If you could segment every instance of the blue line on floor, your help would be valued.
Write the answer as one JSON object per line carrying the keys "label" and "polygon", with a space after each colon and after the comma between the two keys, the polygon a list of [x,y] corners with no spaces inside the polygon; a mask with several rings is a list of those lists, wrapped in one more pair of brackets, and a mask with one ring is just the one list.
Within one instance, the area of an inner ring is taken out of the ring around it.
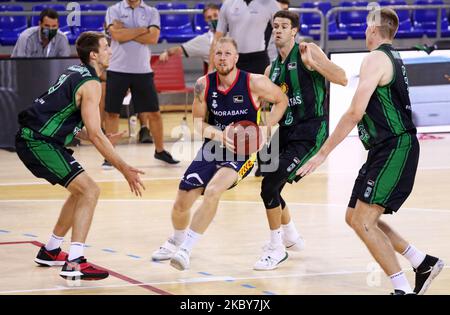
{"label": "blue line on floor", "polygon": [[213,275],[207,272],[197,272],[200,274],[208,276],[212,276]]}
{"label": "blue line on floor", "polygon": [[10,233],[10,231],[4,230],[0,230],[0,233]]}
{"label": "blue line on floor", "polygon": [[32,237],[34,238],[38,236],[28,233],[24,233],[23,236]]}
{"label": "blue line on floor", "polygon": [[269,295],[276,295],[276,293],[269,291],[262,291],[264,294]]}
{"label": "blue line on floor", "polygon": [[243,284],[240,286],[251,289],[256,288],[255,286],[248,284]]}
{"label": "blue line on floor", "polygon": [[116,251],[111,249],[105,248],[106,249],[102,249],[102,251],[110,253],[116,253]]}
{"label": "blue line on floor", "polygon": [[140,259],[141,257],[136,255],[128,254],[127,255],[127,256],[135,259]]}

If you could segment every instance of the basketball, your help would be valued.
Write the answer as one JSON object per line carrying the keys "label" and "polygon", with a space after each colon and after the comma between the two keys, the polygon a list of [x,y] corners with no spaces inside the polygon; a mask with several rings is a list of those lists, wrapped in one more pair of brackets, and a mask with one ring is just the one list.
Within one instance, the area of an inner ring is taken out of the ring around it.
{"label": "basketball", "polygon": [[263,138],[261,129],[258,125],[251,121],[245,120],[243,121],[239,121],[227,127],[227,131],[226,133],[228,138],[233,139],[233,143],[235,147],[235,152],[239,155],[249,155],[257,151],[261,146],[263,142]]}

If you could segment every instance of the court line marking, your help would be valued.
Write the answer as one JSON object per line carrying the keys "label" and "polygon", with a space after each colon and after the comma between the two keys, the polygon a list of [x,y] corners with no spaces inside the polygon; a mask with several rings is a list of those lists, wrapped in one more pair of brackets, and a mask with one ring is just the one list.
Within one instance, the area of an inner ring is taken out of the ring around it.
{"label": "court line marking", "polygon": [[[106,268],[98,266],[98,265],[91,263],[92,266],[96,268],[100,268],[108,271],[110,275],[121,280],[129,283],[129,285],[138,286],[142,288],[161,295],[173,295],[168,292],[148,284],[145,284],[139,281],[122,274],[116,272]],[[19,241],[17,242],[0,242],[0,246],[3,245],[11,245],[26,244],[30,244],[41,248],[44,244],[37,241]],[[56,289],[61,291],[61,287]],[[28,291],[31,292],[33,291]],[[18,293],[20,292],[15,292]]]}
{"label": "court line marking", "polygon": [[[175,201],[172,199],[99,199],[98,202],[135,202],[142,203],[153,202],[172,203]],[[67,199],[5,199],[0,201],[0,203],[9,203],[30,202],[34,203],[45,202],[52,202],[50,203],[59,202],[63,203]],[[331,203],[327,204],[321,203],[308,203],[292,202],[288,202],[288,205],[300,206],[323,207],[333,207],[347,209],[347,204],[339,204]],[[450,214],[450,209],[443,209],[421,208],[406,208],[407,207],[400,209],[410,211],[415,211],[443,213]],[[259,204],[263,207],[262,201],[248,201],[226,200],[222,200],[218,203],[224,203],[255,204]],[[202,202],[201,200],[197,200],[196,203]]]}
{"label": "court line marking", "polygon": [[[322,175],[326,174],[330,175],[345,174],[352,174],[357,175],[357,170],[353,169],[347,169],[349,170],[338,171],[334,171],[324,170],[316,171],[312,174]],[[45,181],[35,181],[33,182],[20,182],[0,183],[0,187],[3,186],[9,186],[32,185],[51,185]],[[166,177],[154,177],[140,178],[144,181],[150,181],[173,180],[181,180],[182,174],[180,176]],[[121,182],[126,183],[126,180],[123,178],[114,178],[112,179],[95,179],[96,183]],[[418,168],[418,171],[439,170],[450,170],[450,166],[443,166],[441,167],[426,167]]]}
{"label": "court line marking", "polygon": [[[221,282],[225,279],[232,279],[235,281],[240,281],[272,279],[311,277],[332,276],[338,276],[356,274],[369,274],[374,271],[360,270],[351,271],[343,270],[339,271],[318,273],[290,274],[267,276],[239,277],[234,278],[232,277],[220,277],[222,276],[211,277],[180,279],[176,281],[151,282],[139,284],[124,284],[110,285],[86,287],[66,287],[48,288],[36,289],[22,290],[0,291],[0,294],[26,293],[41,292],[65,291],[70,290],[91,290],[96,289],[119,288],[124,288],[145,285],[153,286],[160,285],[186,284],[193,283]],[[411,267],[406,269],[402,271],[411,271]],[[450,266],[444,266],[444,269],[450,269]],[[381,269],[375,271],[382,273]]]}

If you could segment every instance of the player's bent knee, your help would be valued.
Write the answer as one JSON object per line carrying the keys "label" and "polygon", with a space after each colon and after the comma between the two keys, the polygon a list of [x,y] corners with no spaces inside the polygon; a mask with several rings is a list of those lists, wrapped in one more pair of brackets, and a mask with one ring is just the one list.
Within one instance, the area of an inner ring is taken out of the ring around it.
{"label": "player's bent knee", "polygon": [[262,187],[260,195],[264,203],[266,209],[269,209],[274,208],[280,206],[280,198],[279,191],[272,186],[270,185],[266,185],[262,184]]}
{"label": "player's bent knee", "polygon": [[215,186],[210,186],[206,188],[204,194],[204,199],[219,199],[222,193],[222,190]]}

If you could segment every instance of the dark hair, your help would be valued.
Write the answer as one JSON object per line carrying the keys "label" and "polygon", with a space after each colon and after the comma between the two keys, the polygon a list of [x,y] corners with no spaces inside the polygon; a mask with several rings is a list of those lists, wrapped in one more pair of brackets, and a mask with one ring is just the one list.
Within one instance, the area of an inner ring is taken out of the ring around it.
{"label": "dark hair", "polygon": [[211,3],[207,3],[209,4],[206,4],[203,10],[203,16],[206,12],[207,11],[211,9],[216,10],[220,10],[220,8],[217,4]]}
{"label": "dark hair", "polygon": [[296,13],[286,10],[281,10],[277,12],[276,12],[273,18],[274,21],[277,17],[281,18],[285,18],[290,20],[291,22],[291,27],[299,29],[299,15]]}
{"label": "dark hair", "polygon": [[40,14],[40,20],[38,20],[42,23],[45,17],[48,17],[52,19],[58,19],[58,14],[56,10],[49,8],[45,8],[47,9],[42,10]]}
{"label": "dark hair", "polygon": [[100,39],[104,38],[107,39],[106,35],[100,32],[89,31],[87,32],[83,32],[78,38],[76,42],[76,49],[79,57],[83,64],[89,64],[90,60],[90,53],[93,51],[98,53],[100,44],[99,43]]}
{"label": "dark hair", "polygon": [[288,5],[289,7],[290,5],[290,0],[277,0],[277,2]]}

